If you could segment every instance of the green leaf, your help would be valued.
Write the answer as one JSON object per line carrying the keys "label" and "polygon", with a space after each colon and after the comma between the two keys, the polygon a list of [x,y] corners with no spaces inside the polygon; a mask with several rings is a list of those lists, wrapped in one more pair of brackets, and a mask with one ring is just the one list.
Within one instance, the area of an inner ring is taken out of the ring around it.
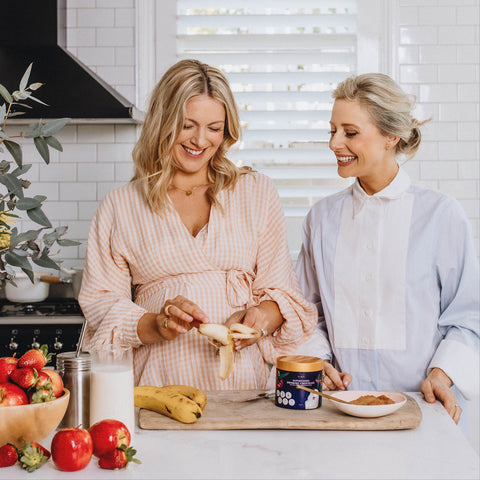
{"label": "green leaf", "polygon": [[44,138],[45,142],[51,147],[61,152],[63,152],[63,148],[59,141],[53,136],[48,136]]}
{"label": "green leaf", "polygon": [[19,180],[15,176],[10,173],[5,174],[0,174],[0,183],[6,186],[9,192],[21,198],[24,196],[22,186]]}
{"label": "green leaf", "polygon": [[23,91],[24,90],[28,87],[27,86],[31,71],[33,63],[30,63],[21,79],[19,86],[19,90]]}
{"label": "green leaf", "polygon": [[29,96],[29,100],[33,100],[37,102],[46,106],[50,106],[49,105],[37,98],[30,94]]}
{"label": "green leaf", "polygon": [[11,172],[14,176],[18,177],[25,174],[26,173],[31,169],[32,165],[33,164],[25,164],[27,165],[23,165],[22,168],[17,168]]}
{"label": "green leaf", "polygon": [[4,102],[0,108],[0,124],[4,124],[3,123],[5,119],[6,113],[6,105]]}
{"label": "green leaf", "polygon": [[24,256],[19,255],[12,251],[11,252],[7,252],[5,255],[5,259],[7,263],[14,266],[22,268],[22,270],[33,271],[33,268],[28,260],[28,258]]}
{"label": "green leaf", "polygon": [[0,85],[0,94],[8,104],[13,103],[13,99],[12,97],[6,88],[1,84]]}
{"label": "green leaf", "polygon": [[46,227],[52,227],[52,226],[50,222],[40,207],[38,207],[33,209],[27,210],[27,214],[31,220],[38,224],[39,224]]}
{"label": "green leaf", "polygon": [[4,142],[5,146],[14,159],[18,167],[22,167],[22,150],[19,144],[10,140],[5,140]]}
{"label": "green leaf", "polygon": [[11,234],[10,241],[10,248],[14,247],[19,244],[23,242],[28,242],[36,239],[41,231],[41,229],[39,230],[29,230],[20,234],[15,236]]}
{"label": "green leaf", "polygon": [[32,198],[34,198],[38,201],[40,202],[44,202],[47,198],[46,196],[42,195],[36,195]]}
{"label": "green leaf", "polygon": [[56,241],[58,245],[67,247],[68,246],[77,246],[81,244],[82,243],[77,241],[66,239],[60,239]]}
{"label": "green leaf", "polygon": [[0,138],[3,138],[7,140],[11,138],[2,130],[0,130]]}
{"label": "green leaf", "polygon": [[34,141],[35,146],[42,157],[46,164],[49,164],[50,160],[50,158],[48,146],[46,142],[43,137],[36,137],[35,136]]}
{"label": "green leaf", "polygon": [[42,267],[60,270],[60,266],[53,260],[48,256],[49,252],[49,249],[45,247],[42,252],[41,256],[37,259],[33,259],[33,262],[37,265]]}
{"label": "green leaf", "polygon": [[37,199],[25,197],[18,200],[16,206],[19,210],[26,210],[35,209],[33,208],[41,207],[41,204]]}
{"label": "green leaf", "polygon": [[52,135],[63,128],[71,119],[69,118],[59,118],[61,119],[56,119],[48,122],[41,127],[41,135],[45,137],[51,136]]}

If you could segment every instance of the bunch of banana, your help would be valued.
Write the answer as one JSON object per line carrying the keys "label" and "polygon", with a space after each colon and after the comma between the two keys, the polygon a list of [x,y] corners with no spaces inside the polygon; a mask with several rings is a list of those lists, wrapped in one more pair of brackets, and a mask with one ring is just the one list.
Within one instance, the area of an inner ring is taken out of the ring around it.
{"label": "bunch of banana", "polygon": [[203,409],[208,401],[206,395],[202,390],[186,385],[170,385],[162,387],[148,386],[138,386],[134,388],[134,403],[136,407],[148,409],[165,415],[184,423],[193,423],[201,417]]}
{"label": "bunch of banana", "polygon": [[215,347],[219,349],[220,363],[220,369],[219,376],[223,381],[230,375],[233,368],[234,356],[234,339],[242,339],[257,338],[261,336],[260,332],[248,326],[236,322],[229,327],[223,324],[211,323],[206,324],[201,324],[197,327],[199,333],[216,342],[216,343],[209,340]]}

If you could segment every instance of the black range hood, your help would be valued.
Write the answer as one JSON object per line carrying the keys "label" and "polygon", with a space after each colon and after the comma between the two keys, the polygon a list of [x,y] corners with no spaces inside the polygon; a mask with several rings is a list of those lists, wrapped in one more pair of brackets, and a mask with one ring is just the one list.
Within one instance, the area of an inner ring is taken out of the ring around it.
{"label": "black range hood", "polygon": [[29,83],[39,82],[45,84],[33,94],[49,106],[45,106],[33,101],[27,103],[33,109],[19,108],[26,113],[14,118],[19,120],[46,119],[66,117],[72,118],[72,122],[83,120],[88,121],[110,120],[122,123],[140,121],[140,114],[133,104],[126,99],[69,53],[66,49],[66,0],[2,0],[0,8],[1,25],[0,32],[0,82],[11,92],[18,89],[20,79],[30,63],[33,63]]}

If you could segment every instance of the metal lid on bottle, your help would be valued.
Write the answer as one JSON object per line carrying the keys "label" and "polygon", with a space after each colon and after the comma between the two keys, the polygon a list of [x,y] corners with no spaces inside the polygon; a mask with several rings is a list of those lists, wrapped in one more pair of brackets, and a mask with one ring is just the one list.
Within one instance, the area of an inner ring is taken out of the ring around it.
{"label": "metal lid on bottle", "polygon": [[92,362],[90,354],[86,352],[82,352],[77,356],[77,352],[63,352],[58,354],[56,360],[57,370],[62,371],[90,371]]}
{"label": "metal lid on bottle", "polygon": [[295,372],[312,372],[321,371],[323,368],[323,360],[319,357],[300,355],[288,355],[286,356],[282,356],[277,358],[277,362],[276,367],[281,370]]}

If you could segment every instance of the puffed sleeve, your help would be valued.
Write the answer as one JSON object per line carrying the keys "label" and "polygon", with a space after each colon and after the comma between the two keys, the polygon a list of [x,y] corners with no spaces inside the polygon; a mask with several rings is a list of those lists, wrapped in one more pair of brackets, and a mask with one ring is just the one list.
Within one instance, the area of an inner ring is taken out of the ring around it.
{"label": "puffed sleeve", "polygon": [[82,285],[78,300],[86,320],[86,327],[83,347],[86,351],[94,344],[122,343],[137,347],[141,344],[137,331],[138,320],[146,311],[132,301],[131,290],[131,279],[129,266],[121,253],[122,248],[120,236],[115,235],[116,209],[113,191],[105,197],[100,205],[92,221],[89,232],[85,265],[82,281]]}
{"label": "puffed sleeve", "polygon": [[273,364],[278,356],[293,353],[301,342],[305,341],[313,332],[317,319],[317,314],[315,306],[306,300],[300,290],[291,259],[288,247],[283,209],[276,189],[272,181],[268,177],[260,176],[259,181],[259,186],[262,190],[262,196],[261,203],[262,211],[259,217],[259,241],[257,257],[256,274],[253,284],[253,293],[259,302],[269,300],[276,302],[284,319],[282,326],[271,336],[261,339],[258,343],[259,348],[265,360]]}
{"label": "puffed sleeve", "polygon": [[[301,347],[299,353],[321,357],[323,359],[331,361],[333,357],[329,340],[325,317],[321,300],[319,282],[315,266],[315,248],[320,248],[320,246],[315,247],[312,243],[312,212],[309,212],[303,224],[302,235],[302,245],[296,265],[296,272],[300,287],[307,300],[311,302],[315,305],[318,312],[318,320],[317,327],[308,343]],[[321,257],[321,251],[317,256]]]}
{"label": "puffed sleeve", "polygon": [[441,293],[440,317],[438,321],[438,327],[443,337],[429,365],[429,369],[436,367],[441,368],[450,378],[465,398],[470,399],[478,390],[479,384],[478,374],[480,338],[479,331],[480,320],[479,315],[480,309],[479,294],[479,266],[474,247],[470,224],[458,202],[452,200],[443,218],[443,226],[438,239],[438,252],[437,275]]}

